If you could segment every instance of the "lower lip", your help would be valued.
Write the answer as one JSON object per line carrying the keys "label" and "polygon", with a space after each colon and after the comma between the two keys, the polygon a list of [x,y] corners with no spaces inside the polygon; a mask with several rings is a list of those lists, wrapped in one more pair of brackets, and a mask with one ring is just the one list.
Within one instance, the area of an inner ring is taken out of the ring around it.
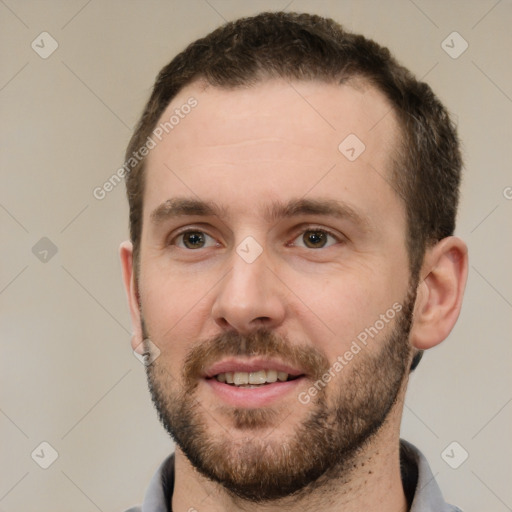
{"label": "lower lip", "polygon": [[254,388],[247,388],[239,387],[219,382],[215,378],[209,379],[205,379],[205,381],[219,398],[231,405],[243,408],[258,408],[268,406],[294,391],[298,394],[297,390],[304,378],[300,377],[293,380],[284,382],[277,382]]}

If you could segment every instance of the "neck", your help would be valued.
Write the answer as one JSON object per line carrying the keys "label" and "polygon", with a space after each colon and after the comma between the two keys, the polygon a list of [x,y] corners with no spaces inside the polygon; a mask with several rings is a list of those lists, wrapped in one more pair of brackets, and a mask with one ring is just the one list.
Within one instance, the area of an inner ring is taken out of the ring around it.
{"label": "neck", "polygon": [[211,512],[238,512],[242,510],[250,510],[256,512],[273,512],[294,511],[309,512],[321,510],[325,512],[337,511],[350,512],[359,512],[363,510],[378,510],[382,512],[406,512],[408,508],[401,481],[399,451],[399,431],[401,404],[395,404],[395,408],[381,429],[353,460],[350,472],[332,478],[308,492],[303,493],[297,497],[284,498],[270,503],[259,504],[249,503],[232,496],[220,485],[211,481],[198,473],[183,453],[177,447],[175,458],[175,484],[172,505],[173,512],[190,512],[207,510]]}

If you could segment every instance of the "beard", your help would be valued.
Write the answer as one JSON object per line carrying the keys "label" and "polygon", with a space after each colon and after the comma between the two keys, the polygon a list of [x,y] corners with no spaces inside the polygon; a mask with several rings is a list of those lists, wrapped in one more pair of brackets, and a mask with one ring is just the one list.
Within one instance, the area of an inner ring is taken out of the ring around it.
{"label": "beard", "polygon": [[[385,338],[369,341],[381,345],[373,354],[364,348],[324,387],[319,387],[317,395],[306,405],[297,403],[299,407],[307,407],[307,415],[293,427],[293,432],[284,439],[271,437],[281,422],[294,422],[293,410],[286,415],[275,407],[254,409],[236,408],[223,409],[223,418],[215,424],[234,428],[247,436],[232,438],[227,427],[215,437],[208,427],[209,411],[195,396],[201,369],[227,356],[247,356],[278,357],[302,371],[315,382],[328,372],[331,365],[324,354],[310,345],[294,346],[286,339],[264,329],[245,335],[230,331],[196,344],[189,350],[180,377],[172,376],[159,359],[146,368],[150,393],[162,424],[194,467],[207,478],[222,485],[232,497],[255,503],[263,503],[290,497],[297,500],[314,490],[338,479],[346,479],[355,466],[358,454],[380,430],[396,403],[409,370],[411,355],[409,339],[416,289],[411,287],[391,331]],[[270,428],[270,433],[262,437],[254,434]]]}

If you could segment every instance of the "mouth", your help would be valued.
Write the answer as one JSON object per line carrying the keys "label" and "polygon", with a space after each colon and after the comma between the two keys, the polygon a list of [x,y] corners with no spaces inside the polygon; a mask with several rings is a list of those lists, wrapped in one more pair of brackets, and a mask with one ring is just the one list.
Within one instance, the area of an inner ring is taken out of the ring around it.
{"label": "mouth", "polygon": [[252,359],[248,360],[230,360],[219,362],[208,369],[203,376],[206,382],[215,395],[223,401],[235,406],[245,408],[256,408],[266,406],[282,398],[293,390],[305,379],[306,375],[299,370],[277,361]]}
{"label": "mouth", "polygon": [[239,371],[219,373],[213,377],[219,382],[235,387],[252,389],[278,382],[286,382],[300,378],[300,375],[291,375],[285,372],[272,369],[264,369],[250,372]]}

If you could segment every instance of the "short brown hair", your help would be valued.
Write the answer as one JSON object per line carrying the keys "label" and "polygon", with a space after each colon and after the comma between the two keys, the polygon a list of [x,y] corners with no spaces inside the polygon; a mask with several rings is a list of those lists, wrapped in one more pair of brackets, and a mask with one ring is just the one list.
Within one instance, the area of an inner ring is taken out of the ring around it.
{"label": "short brown hair", "polygon": [[[231,88],[254,84],[266,79],[311,80],[340,83],[356,78],[361,78],[384,94],[395,110],[402,130],[391,184],[404,201],[407,214],[407,231],[406,238],[412,277],[417,278],[427,245],[454,233],[462,162],[457,135],[448,113],[427,84],[419,81],[390,55],[389,50],[362,36],[348,32],[333,20],[315,15],[278,12],[271,12],[230,22],[191,44],[162,69],[156,80],[153,91],[129,143],[126,154],[127,159],[144,145],[171,100],[186,86],[200,79],[213,86]],[[144,184],[144,158],[127,175],[126,181],[130,212],[130,234],[134,249],[134,259],[137,267],[141,233]]]}

